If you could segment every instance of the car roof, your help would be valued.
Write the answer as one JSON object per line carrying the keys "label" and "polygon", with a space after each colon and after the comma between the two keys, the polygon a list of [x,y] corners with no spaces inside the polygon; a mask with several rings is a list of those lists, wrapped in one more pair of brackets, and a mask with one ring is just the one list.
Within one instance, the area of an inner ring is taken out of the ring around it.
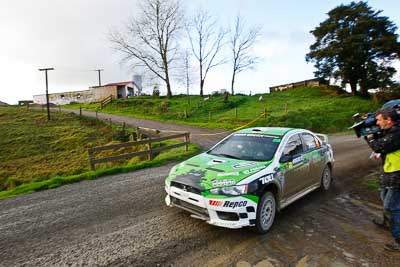
{"label": "car roof", "polygon": [[283,136],[289,132],[295,130],[302,130],[300,129],[291,128],[279,127],[255,127],[251,128],[248,128],[240,130],[234,133],[249,134],[261,134],[279,136]]}

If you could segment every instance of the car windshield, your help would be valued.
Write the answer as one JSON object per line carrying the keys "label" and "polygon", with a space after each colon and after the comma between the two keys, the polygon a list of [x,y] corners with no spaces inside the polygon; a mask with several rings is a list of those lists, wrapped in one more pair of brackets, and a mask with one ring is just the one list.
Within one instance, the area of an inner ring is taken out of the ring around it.
{"label": "car windshield", "polygon": [[208,152],[208,154],[218,156],[231,158],[243,160],[260,161],[268,161],[272,159],[281,140],[279,136],[272,136],[260,134],[234,134],[220,143],[215,147]]}

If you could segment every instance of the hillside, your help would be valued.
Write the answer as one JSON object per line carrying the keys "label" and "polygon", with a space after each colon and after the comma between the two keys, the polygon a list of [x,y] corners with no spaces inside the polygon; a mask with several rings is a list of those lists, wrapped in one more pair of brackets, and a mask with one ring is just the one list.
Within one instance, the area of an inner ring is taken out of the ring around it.
{"label": "hillside", "polygon": [[52,113],[52,119],[48,124],[46,113],[41,111],[29,110],[25,108],[7,107],[0,107],[0,191],[6,189],[12,188],[21,184],[29,182],[46,180],[57,175],[70,175],[79,173],[88,170],[87,148],[96,145],[104,144],[110,141],[112,137],[112,130],[104,123],[91,119],[77,116],[72,114],[56,113]]}
{"label": "hillside", "polygon": [[[250,122],[260,116],[260,119],[250,125],[296,127],[309,129],[319,132],[332,133],[345,131],[353,122],[351,117],[354,113],[375,111],[381,104],[346,94],[339,94],[335,91],[326,88],[310,87],[302,87],[292,90],[268,94],[249,96],[243,96],[237,95],[229,97],[228,101],[224,102],[221,95],[211,97],[206,101],[198,96],[191,96],[189,105],[187,96],[175,96],[170,99],[163,97],[157,98],[149,97],[138,97],[127,99],[117,99],[100,111],[101,112],[156,120],[177,122],[209,128],[219,128],[232,129]],[[82,104],[82,108],[93,111],[98,109],[98,104]],[[66,108],[79,108],[80,104],[66,105]],[[260,115],[266,109],[267,113],[266,118]]]}

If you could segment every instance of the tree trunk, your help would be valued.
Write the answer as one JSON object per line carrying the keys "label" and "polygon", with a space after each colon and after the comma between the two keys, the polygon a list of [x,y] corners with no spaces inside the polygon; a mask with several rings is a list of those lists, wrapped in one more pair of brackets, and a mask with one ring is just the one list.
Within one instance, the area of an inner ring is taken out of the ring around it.
{"label": "tree trunk", "polygon": [[170,82],[168,69],[168,65],[166,65],[166,60],[164,60],[165,64],[164,63],[165,67],[165,79],[166,77],[165,81],[167,88],[167,97],[170,98],[172,97],[172,94]]}
{"label": "tree trunk", "polygon": [[354,81],[350,81],[350,83],[351,91],[352,95],[357,95],[357,82]]}
{"label": "tree trunk", "polygon": [[204,83],[204,79],[201,79],[200,84],[200,96],[203,97],[203,91]]}
{"label": "tree trunk", "polygon": [[237,73],[233,72],[231,84],[231,94],[233,97],[234,93],[234,89],[235,75]]}

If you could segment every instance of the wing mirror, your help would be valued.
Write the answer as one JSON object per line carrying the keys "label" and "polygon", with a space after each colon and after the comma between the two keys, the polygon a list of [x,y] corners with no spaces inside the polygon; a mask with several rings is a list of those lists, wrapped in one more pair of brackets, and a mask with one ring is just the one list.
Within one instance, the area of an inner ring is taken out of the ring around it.
{"label": "wing mirror", "polygon": [[289,162],[293,160],[293,156],[292,155],[284,154],[283,154],[280,159],[279,162],[281,163],[285,163]]}

